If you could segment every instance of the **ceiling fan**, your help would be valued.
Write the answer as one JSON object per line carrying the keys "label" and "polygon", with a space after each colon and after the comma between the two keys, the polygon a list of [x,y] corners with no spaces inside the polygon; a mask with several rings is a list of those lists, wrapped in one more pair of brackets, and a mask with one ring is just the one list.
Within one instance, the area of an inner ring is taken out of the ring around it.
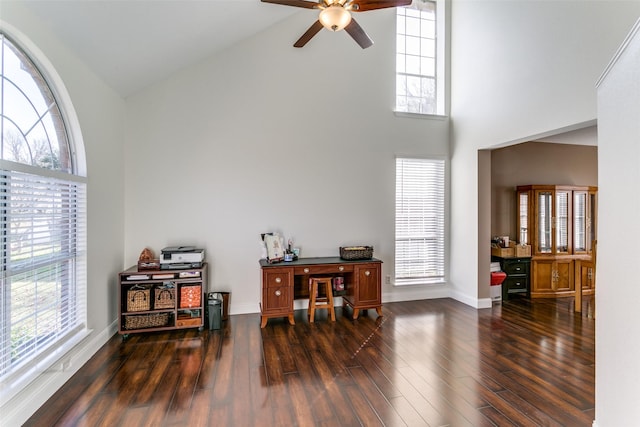
{"label": "ceiling fan", "polygon": [[362,28],[351,16],[351,12],[361,12],[378,9],[406,6],[411,4],[413,0],[318,0],[317,2],[304,0],[260,0],[263,2],[310,9],[320,9],[319,19],[294,43],[294,47],[301,48],[324,27],[332,31],[339,31],[343,29],[364,49],[373,45],[373,42]]}

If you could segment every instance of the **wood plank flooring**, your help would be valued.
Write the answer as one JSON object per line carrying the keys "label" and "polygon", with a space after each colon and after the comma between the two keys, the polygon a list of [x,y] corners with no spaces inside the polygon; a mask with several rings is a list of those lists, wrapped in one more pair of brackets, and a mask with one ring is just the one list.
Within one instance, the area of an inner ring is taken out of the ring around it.
{"label": "wood plank flooring", "polygon": [[429,300],[383,304],[384,317],[377,317],[374,310],[354,321],[349,318],[350,309],[337,309],[337,322],[328,322],[325,310],[319,310],[314,324],[308,324],[305,310],[295,312],[296,326],[289,326],[285,319],[270,319],[266,328],[260,329],[259,314],[231,316],[220,331],[189,330],[133,335],[125,342],[116,335],[61,389],[27,421],[26,426],[350,426],[590,426],[594,418],[594,326],[592,298],[585,298],[582,314],[572,312],[573,299],[531,301],[517,298],[480,311],[450,299]]}

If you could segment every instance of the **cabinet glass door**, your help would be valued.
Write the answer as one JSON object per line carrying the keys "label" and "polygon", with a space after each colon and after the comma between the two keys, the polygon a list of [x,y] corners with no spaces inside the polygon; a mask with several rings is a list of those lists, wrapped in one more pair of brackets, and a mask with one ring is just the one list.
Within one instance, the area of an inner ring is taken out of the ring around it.
{"label": "cabinet glass door", "polygon": [[589,202],[587,212],[588,212],[587,223],[587,233],[588,239],[586,243],[588,252],[592,252],[593,250],[592,244],[596,241],[597,237],[597,224],[596,220],[597,216],[597,193],[592,190],[589,193],[588,198]]}
{"label": "cabinet glass door", "polygon": [[538,229],[536,245],[536,253],[552,253],[552,230],[553,218],[552,214],[553,194],[551,191],[537,191],[536,193],[538,210],[537,208],[537,227]]}
{"label": "cabinet glass door", "polygon": [[570,233],[569,227],[570,205],[570,192],[557,190],[556,193],[556,225],[556,253],[570,253],[569,239]]}
{"label": "cabinet glass door", "polygon": [[518,192],[518,217],[519,239],[519,244],[529,244],[529,191],[524,191],[522,192]]}
{"label": "cabinet glass door", "polygon": [[587,198],[587,193],[583,191],[574,191],[573,212],[574,242],[574,253],[586,253],[588,249],[588,243],[587,245],[588,235]]}

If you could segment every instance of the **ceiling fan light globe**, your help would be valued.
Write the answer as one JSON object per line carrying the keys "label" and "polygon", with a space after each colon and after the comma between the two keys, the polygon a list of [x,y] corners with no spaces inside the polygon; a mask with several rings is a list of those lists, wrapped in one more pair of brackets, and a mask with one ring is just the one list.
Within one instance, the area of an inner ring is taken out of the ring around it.
{"label": "ceiling fan light globe", "polygon": [[351,21],[351,14],[339,4],[332,4],[332,5],[322,10],[319,15],[319,19],[323,26],[329,30],[334,31],[339,31],[345,28]]}

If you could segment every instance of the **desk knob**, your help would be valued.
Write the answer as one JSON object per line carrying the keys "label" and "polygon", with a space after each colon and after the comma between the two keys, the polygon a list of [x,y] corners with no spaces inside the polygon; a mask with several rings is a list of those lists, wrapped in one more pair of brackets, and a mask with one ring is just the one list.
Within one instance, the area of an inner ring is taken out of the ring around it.
{"label": "desk knob", "polygon": [[276,290],[274,293],[276,297],[277,295],[277,297],[281,296],[281,292],[280,290]]}
{"label": "desk knob", "polygon": [[370,274],[370,270],[369,272],[368,270],[364,272],[365,276],[370,276],[371,272]]}
{"label": "desk knob", "polygon": [[309,271],[309,268],[304,268],[304,273],[309,273],[310,269]]}
{"label": "desk knob", "polygon": [[338,267],[339,271],[343,271],[344,270],[344,266],[340,266]]}
{"label": "desk knob", "polygon": [[279,277],[278,276],[275,280],[276,283],[281,283],[282,281],[283,280]]}

